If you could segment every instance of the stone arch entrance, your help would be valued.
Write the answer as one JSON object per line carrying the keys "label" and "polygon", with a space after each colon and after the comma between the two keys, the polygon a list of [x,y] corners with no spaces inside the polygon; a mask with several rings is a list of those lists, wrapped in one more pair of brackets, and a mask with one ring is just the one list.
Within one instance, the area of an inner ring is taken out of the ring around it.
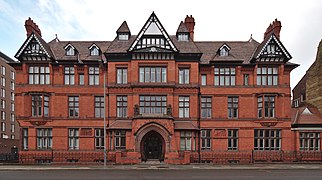
{"label": "stone arch entrance", "polygon": [[146,124],[140,128],[139,128],[135,134],[136,140],[135,147],[136,145],[136,151],[141,153],[141,157],[144,162],[148,159],[154,159],[163,160],[164,158],[165,153],[169,151],[170,147],[171,135],[169,131],[163,126],[157,123],[152,122],[154,123],[150,123]]}
{"label": "stone arch entrance", "polygon": [[155,131],[151,131],[144,135],[144,136],[141,141],[140,146],[141,156],[143,161],[150,160],[148,159],[158,160],[162,161],[164,158],[164,154],[165,144],[163,139],[161,135]]}

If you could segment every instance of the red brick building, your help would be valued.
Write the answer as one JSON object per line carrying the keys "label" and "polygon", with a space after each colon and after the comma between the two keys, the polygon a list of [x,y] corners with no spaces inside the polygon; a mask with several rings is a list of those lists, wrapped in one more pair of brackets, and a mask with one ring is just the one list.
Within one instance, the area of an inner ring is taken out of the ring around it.
{"label": "red brick building", "polygon": [[[49,42],[45,42],[37,25],[30,18],[26,22],[27,38],[15,56],[21,62],[13,65],[17,72],[16,105],[16,114],[22,130],[23,149],[20,153],[21,162],[37,163],[46,162],[88,162],[101,161],[104,147],[104,112],[107,120],[107,134],[106,141],[108,160],[117,163],[137,163],[152,159],[156,159],[170,163],[183,163],[210,161],[215,162],[253,162],[258,160],[283,161],[279,156],[283,152],[296,150],[294,145],[295,137],[291,129],[291,109],[290,72],[298,65],[288,62],[292,58],[280,40],[281,23],[276,20],[266,29],[263,41],[259,42],[251,38],[247,41],[194,41],[195,19],[189,15],[180,23],[175,35],[169,35],[153,12],[138,34],[133,36],[125,21],[121,24],[113,41],[61,41],[57,38]],[[106,81],[106,103],[104,107],[104,85]]]}

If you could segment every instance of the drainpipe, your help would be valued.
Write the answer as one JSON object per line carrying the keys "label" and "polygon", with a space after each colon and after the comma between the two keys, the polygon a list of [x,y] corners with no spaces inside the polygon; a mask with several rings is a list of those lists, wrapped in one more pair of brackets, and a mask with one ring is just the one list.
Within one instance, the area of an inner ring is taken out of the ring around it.
{"label": "drainpipe", "polygon": [[[198,163],[202,162],[201,161],[201,143],[200,145],[201,137],[200,122],[200,117],[201,115],[200,110],[201,112],[200,108],[200,104],[201,94],[200,89],[200,85],[198,82],[198,97],[197,101],[198,105],[198,109],[197,114],[198,114],[197,118],[198,126]],[[199,68],[199,73],[200,71],[200,66]]]}

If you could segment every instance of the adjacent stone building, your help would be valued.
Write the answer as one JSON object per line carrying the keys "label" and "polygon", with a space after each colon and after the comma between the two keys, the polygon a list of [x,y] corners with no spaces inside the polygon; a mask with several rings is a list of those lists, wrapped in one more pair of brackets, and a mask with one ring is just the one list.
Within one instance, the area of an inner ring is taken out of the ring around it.
{"label": "adjacent stone building", "polygon": [[15,63],[15,61],[6,55],[4,53],[0,52],[0,139],[19,139],[19,124],[16,122],[15,117],[15,96],[14,92],[15,88],[15,69],[11,67],[8,63]]}
{"label": "adjacent stone building", "polygon": [[[184,164],[192,162],[227,162],[285,161],[283,153],[297,151],[295,144],[296,138],[291,130],[291,107],[290,72],[299,65],[289,62],[291,56],[283,45],[280,39],[281,22],[276,20],[268,27],[261,42],[251,39],[244,41],[195,41],[194,36],[195,19],[189,15],[179,25],[174,35],[169,35],[156,15],[153,12],[137,35],[133,35],[125,20],[117,30],[115,39],[111,41],[62,41],[56,38],[49,42],[44,41],[39,28],[30,18],[26,22],[27,38],[15,56],[20,62],[12,64],[17,71],[16,88],[17,119],[22,129],[22,141],[23,147],[19,159],[24,163],[63,162],[91,162],[102,161],[104,145],[107,149],[108,160],[117,163],[137,163],[155,159],[169,163]],[[107,133],[106,144],[104,144],[104,121],[106,117]]]}

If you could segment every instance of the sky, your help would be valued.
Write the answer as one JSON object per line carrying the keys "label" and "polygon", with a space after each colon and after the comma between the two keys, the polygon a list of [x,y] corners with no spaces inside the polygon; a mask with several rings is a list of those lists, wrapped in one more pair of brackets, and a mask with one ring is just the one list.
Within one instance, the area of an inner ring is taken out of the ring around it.
{"label": "sky", "polygon": [[168,34],[173,35],[175,34],[180,22],[188,15],[192,15],[195,19],[196,23],[195,28],[195,41],[245,41],[249,40],[250,36],[258,42],[262,42],[264,33],[269,24],[277,18],[282,24],[281,35],[280,39],[293,58],[289,61],[301,65],[291,72],[291,88],[293,88],[302,77],[315,59],[318,45],[322,38],[322,0],[206,0],[161,0],[157,1],[145,0],[108,0],[0,0],[0,51],[13,58],[26,38],[26,34],[24,26],[25,20],[31,17],[38,25],[41,30],[43,39],[48,42],[55,38],[56,33],[60,40],[68,41],[79,40],[96,40],[112,41],[116,36],[116,31],[123,21],[126,20],[131,31],[131,34],[138,34],[140,30],[152,12],[155,12]]}

